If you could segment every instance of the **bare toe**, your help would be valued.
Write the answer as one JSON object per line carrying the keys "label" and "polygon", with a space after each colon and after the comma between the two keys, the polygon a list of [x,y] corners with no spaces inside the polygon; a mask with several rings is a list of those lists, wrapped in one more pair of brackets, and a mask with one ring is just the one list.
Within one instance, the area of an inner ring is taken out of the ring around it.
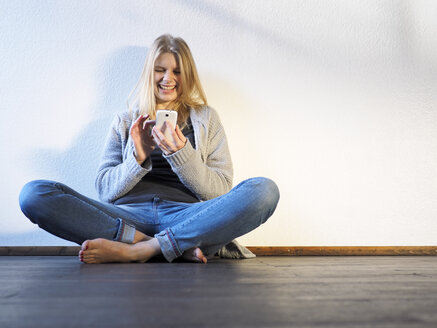
{"label": "bare toe", "polygon": [[200,248],[193,248],[188,250],[187,250],[183,253],[182,257],[186,260],[193,262],[202,263],[207,263],[207,259],[204,255]]}
{"label": "bare toe", "polygon": [[89,247],[90,240],[87,240],[83,242],[81,246],[81,250],[84,251],[88,249]]}
{"label": "bare toe", "polygon": [[206,263],[207,263],[207,259],[204,255],[200,248],[196,248],[194,251],[196,258],[198,258],[201,262]]}

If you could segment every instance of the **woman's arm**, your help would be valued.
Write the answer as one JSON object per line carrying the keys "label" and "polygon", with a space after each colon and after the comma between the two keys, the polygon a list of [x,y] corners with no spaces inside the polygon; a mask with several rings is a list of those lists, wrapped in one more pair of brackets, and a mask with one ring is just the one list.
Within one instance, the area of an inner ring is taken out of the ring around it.
{"label": "woman's arm", "polygon": [[107,136],[95,183],[96,188],[100,199],[107,202],[112,202],[129,192],[151,169],[151,163],[150,158],[145,161],[143,165],[139,165],[134,155],[134,147],[132,141],[128,138],[131,120],[126,117],[121,117],[117,114],[113,121],[109,132]]}
{"label": "woman's arm", "polygon": [[189,141],[186,145],[178,151],[172,154],[164,156],[170,164],[173,170],[179,177],[182,182],[189,189],[201,200],[207,200],[217,197],[226,193],[232,188],[233,172],[232,163],[226,136],[222,125],[216,112],[210,108],[207,120],[203,124],[207,127],[205,135],[200,134],[198,140],[200,144],[195,150]]}

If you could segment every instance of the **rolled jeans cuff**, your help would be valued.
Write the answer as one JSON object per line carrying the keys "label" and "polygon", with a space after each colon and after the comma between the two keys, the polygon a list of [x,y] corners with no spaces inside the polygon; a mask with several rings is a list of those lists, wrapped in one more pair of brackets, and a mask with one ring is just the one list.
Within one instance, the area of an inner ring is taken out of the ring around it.
{"label": "rolled jeans cuff", "polygon": [[118,231],[114,239],[116,241],[122,242],[125,243],[132,244],[133,242],[136,230],[135,227],[132,226],[128,224],[123,220],[119,218],[117,219],[119,222],[119,226]]}
{"label": "rolled jeans cuff", "polygon": [[169,228],[162,231],[154,236],[158,241],[163,255],[168,262],[171,262],[182,255],[182,253],[179,248],[177,244],[173,234],[171,230]]}

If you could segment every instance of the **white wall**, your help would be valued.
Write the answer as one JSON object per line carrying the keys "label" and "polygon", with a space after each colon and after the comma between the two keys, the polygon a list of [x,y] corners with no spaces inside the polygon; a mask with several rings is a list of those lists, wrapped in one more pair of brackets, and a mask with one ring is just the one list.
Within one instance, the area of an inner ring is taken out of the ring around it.
{"label": "white wall", "polygon": [[231,1],[186,0],[182,1],[106,1],[15,1],[1,0],[0,5],[0,100],[1,184],[0,245],[71,245],[40,230],[21,214],[17,200],[20,189],[27,181],[40,178],[58,180],[91,197],[96,197],[93,182],[104,136],[114,113],[124,110],[126,97],[139,76],[147,48],[156,37],[167,32],[184,37],[192,49],[210,104],[219,111],[227,132],[235,166],[235,183],[252,176],[266,176],[276,180],[281,192],[281,201],[270,222],[239,240],[248,245],[437,245],[437,3],[433,1]]}

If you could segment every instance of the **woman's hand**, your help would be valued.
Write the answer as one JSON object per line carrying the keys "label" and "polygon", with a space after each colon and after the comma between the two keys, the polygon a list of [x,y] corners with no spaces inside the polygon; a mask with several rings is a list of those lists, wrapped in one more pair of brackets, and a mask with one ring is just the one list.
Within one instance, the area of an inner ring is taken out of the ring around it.
{"label": "woman's hand", "polygon": [[143,116],[142,114],[133,124],[130,129],[130,135],[132,139],[135,148],[134,155],[138,163],[142,165],[146,159],[150,156],[151,152],[155,149],[155,143],[150,131],[155,124],[155,120],[147,120],[150,115]]}
{"label": "woman's hand", "polygon": [[156,143],[165,155],[169,155],[174,153],[183,148],[187,142],[187,138],[183,134],[178,125],[176,125],[176,130],[169,121],[165,121],[165,130],[170,131],[171,135],[170,139],[167,139],[163,133],[156,126],[152,130],[152,135]]}

